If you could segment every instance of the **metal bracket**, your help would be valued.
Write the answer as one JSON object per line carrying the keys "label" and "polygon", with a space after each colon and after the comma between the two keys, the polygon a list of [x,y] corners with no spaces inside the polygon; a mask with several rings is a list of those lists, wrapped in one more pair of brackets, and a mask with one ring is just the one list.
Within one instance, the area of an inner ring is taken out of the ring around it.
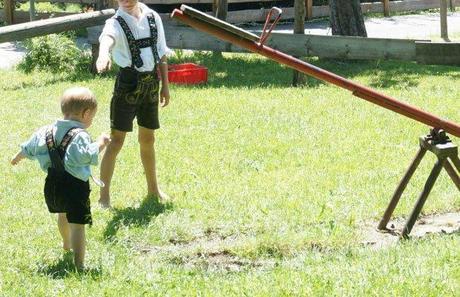
{"label": "metal bracket", "polygon": [[[281,17],[282,11],[280,8],[276,7],[272,7],[268,14],[267,15],[265,23],[259,41],[259,46],[263,46],[269,36]],[[277,15],[275,19],[268,29],[267,31],[267,28],[270,22],[270,20],[272,16],[276,11]]]}

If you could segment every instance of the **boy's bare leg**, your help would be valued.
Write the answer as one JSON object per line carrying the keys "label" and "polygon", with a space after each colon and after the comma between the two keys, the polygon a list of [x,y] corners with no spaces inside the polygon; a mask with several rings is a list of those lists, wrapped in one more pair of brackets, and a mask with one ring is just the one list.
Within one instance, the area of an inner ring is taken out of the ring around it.
{"label": "boy's bare leg", "polygon": [[106,148],[105,152],[102,158],[101,164],[100,175],[101,180],[104,182],[105,186],[100,189],[100,197],[99,202],[102,207],[109,208],[110,206],[110,186],[114,171],[116,158],[122,147],[127,133],[118,130],[112,129],[111,134],[111,141]]}
{"label": "boy's bare leg", "polygon": [[160,190],[158,185],[156,171],[155,152],[154,145],[155,139],[154,134],[154,130],[139,126],[139,130],[138,139],[140,146],[140,154],[146,177],[148,190],[148,194],[156,196],[162,200],[168,199],[168,196]]}
{"label": "boy's bare leg", "polygon": [[85,231],[85,225],[81,224],[76,224],[70,223],[70,234],[71,246],[73,250],[74,254],[74,262],[77,269],[83,269],[84,267],[85,250],[86,246]]}
{"label": "boy's bare leg", "polygon": [[71,246],[70,237],[70,228],[69,224],[67,220],[66,213],[58,213],[58,228],[63,240],[63,249],[67,251],[70,251]]}

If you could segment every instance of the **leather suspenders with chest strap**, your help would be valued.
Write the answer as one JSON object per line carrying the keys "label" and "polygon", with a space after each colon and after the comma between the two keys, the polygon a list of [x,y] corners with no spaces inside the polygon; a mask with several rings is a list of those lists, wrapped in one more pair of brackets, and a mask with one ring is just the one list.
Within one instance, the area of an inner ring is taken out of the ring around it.
{"label": "leather suspenders with chest strap", "polygon": [[60,144],[57,146],[54,137],[55,130],[52,126],[47,129],[46,134],[46,142],[51,162],[51,167],[60,172],[65,171],[64,162],[64,158],[67,148],[72,140],[76,135],[85,129],[74,127],[69,129],[64,136]]}
{"label": "leather suspenders with chest strap", "polygon": [[154,63],[158,64],[160,60],[158,53],[157,46],[158,35],[157,28],[153,14],[148,14],[147,18],[149,25],[150,33],[150,37],[146,38],[139,39],[135,39],[133,34],[125,20],[120,16],[118,16],[115,18],[119,23],[127,39],[132,59],[131,66],[132,68],[134,63],[134,65],[139,68],[144,64],[140,55],[140,48],[146,48],[151,47],[153,53]]}

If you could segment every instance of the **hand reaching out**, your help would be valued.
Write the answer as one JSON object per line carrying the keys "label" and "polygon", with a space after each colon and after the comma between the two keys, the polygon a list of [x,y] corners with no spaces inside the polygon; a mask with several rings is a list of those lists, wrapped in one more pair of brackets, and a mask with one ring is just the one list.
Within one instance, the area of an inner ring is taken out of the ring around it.
{"label": "hand reaching out", "polygon": [[10,162],[13,166],[18,164],[21,160],[25,158],[25,157],[20,150],[11,160]]}
{"label": "hand reaching out", "polygon": [[98,137],[97,141],[99,145],[99,151],[101,151],[109,144],[111,140],[109,136],[105,133],[103,133]]}

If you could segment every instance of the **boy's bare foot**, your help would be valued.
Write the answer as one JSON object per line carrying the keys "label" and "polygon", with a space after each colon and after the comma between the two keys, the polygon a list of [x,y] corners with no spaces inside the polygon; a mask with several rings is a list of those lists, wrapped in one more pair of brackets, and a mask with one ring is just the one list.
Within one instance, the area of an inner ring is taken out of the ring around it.
{"label": "boy's bare foot", "polygon": [[159,202],[165,203],[166,202],[171,201],[171,197],[164,192],[160,190],[157,191],[152,193],[147,194],[150,196],[158,198]]}
{"label": "boy's bare foot", "polygon": [[106,200],[100,199],[98,202],[100,207],[104,209],[110,209],[111,207],[110,200]]}

